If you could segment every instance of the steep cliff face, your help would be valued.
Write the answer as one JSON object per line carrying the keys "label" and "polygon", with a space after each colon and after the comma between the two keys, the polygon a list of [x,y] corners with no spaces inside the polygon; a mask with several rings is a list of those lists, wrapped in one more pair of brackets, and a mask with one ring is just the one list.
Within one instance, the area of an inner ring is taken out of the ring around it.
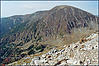
{"label": "steep cliff face", "polygon": [[[35,13],[31,14],[18,16],[14,16],[6,18],[2,18],[2,21],[0,25],[2,25],[0,30],[1,32],[0,31],[1,38],[0,36],[1,41],[0,42],[0,47],[6,47],[6,45],[15,45],[15,50],[19,46],[23,48],[27,46],[27,48],[30,48],[26,45],[30,45],[29,46],[33,44],[39,45],[39,42],[44,42],[52,39],[53,41],[49,41],[52,42],[57,39],[60,37],[62,38],[60,39],[64,39],[60,42],[66,42],[66,44],[68,44],[75,41],[79,40],[79,39],[83,34],[86,35],[87,35],[92,32],[98,29],[97,27],[99,23],[97,20],[98,20],[98,17],[95,16],[87,12],[77,8],[71,6],[67,6],[63,5],[64,6],[57,6],[54,8],[50,10],[46,11],[39,11]],[[4,51],[3,52],[1,56],[5,53],[7,52],[2,49],[4,48],[0,49],[0,51]],[[27,51],[28,53],[28,50],[24,49],[20,49],[21,52]],[[50,43],[46,43],[49,44],[50,46]],[[20,56],[20,53],[19,54]]]}

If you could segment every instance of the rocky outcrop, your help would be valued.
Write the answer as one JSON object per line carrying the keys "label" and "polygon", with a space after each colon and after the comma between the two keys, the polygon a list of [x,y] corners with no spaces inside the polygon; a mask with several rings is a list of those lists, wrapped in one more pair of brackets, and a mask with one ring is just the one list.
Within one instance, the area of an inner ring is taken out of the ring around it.
{"label": "rocky outcrop", "polygon": [[[31,62],[27,63],[24,63],[23,61],[23,65],[56,65],[54,66],[61,65],[98,65],[98,33],[94,33],[92,34],[88,37],[84,39],[88,40],[81,43],[80,42],[79,40],[77,43],[73,43],[68,46],[64,45],[62,48],[64,49],[60,49],[54,48],[52,49],[47,53],[40,56],[37,56],[33,58],[31,58]],[[17,65],[17,62],[16,63]],[[12,64],[13,66],[13,63]]]}

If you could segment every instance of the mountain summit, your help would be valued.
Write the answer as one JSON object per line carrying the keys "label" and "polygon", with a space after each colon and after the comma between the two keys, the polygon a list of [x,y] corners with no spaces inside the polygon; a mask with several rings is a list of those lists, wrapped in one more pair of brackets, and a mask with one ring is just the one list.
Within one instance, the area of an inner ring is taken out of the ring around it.
{"label": "mountain summit", "polygon": [[[0,32],[0,40],[1,38],[0,45],[0,59],[3,59],[0,62],[5,63],[9,63],[18,60],[23,57],[27,55],[34,54],[43,51],[44,49],[56,46],[61,46],[65,44],[67,45],[71,43],[76,42],[81,38],[85,36],[87,36],[97,30],[99,29],[97,27],[99,23],[97,20],[98,20],[98,17],[91,14],[87,12],[77,8],[71,6],[67,6],[63,5],[61,6],[55,6],[57,7],[50,9],[52,10],[44,11],[39,11],[32,14],[24,15],[20,15],[4,18],[1,19],[2,22],[0,23],[1,27]],[[13,59],[7,57],[11,57],[12,56],[16,57]],[[7,61],[5,61],[9,59],[11,60]],[[19,58],[15,58],[19,56]]]}

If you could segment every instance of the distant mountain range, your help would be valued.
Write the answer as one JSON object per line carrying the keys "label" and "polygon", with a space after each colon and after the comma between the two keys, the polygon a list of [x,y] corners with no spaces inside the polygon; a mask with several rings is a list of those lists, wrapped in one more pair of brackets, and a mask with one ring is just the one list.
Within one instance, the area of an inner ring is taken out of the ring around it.
{"label": "distant mountain range", "polygon": [[[0,27],[1,25],[0,32],[0,37],[1,41],[0,42],[0,59],[3,59],[0,62],[2,63],[9,63],[18,60],[23,57],[27,55],[34,54],[38,52],[39,52],[43,51],[46,47],[48,45],[54,46],[52,45],[56,44],[52,41],[54,41],[60,38],[63,39],[63,44],[67,44],[78,41],[81,37],[86,36],[87,36],[93,32],[97,30],[98,30],[98,26],[99,22],[98,21],[98,17],[91,14],[87,12],[77,8],[70,6],[64,5],[60,5],[62,6],[57,6],[50,10],[46,11],[39,11],[35,13],[31,14],[23,15],[19,15],[3,18],[1,18],[1,20]],[[52,44],[48,43],[45,42],[50,40],[51,43],[52,42]],[[11,59],[11,55],[12,57],[13,55],[14,59]],[[17,60],[15,57],[18,57]],[[7,62],[7,60],[11,60],[9,61]],[[22,53],[25,52],[27,53]],[[21,56],[19,57],[17,56]],[[20,47],[22,48],[19,48]]]}

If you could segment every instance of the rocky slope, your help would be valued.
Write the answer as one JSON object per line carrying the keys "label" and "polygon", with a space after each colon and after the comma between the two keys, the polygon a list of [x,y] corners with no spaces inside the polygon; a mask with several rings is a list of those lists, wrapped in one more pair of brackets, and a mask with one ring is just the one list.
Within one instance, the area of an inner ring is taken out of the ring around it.
{"label": "rocky slope", "polygon": [[[26,57],[22,59],[28,59],[26,58],[31,59],[31,61],[26,63],[27,62],[21,62],[21,64],[26,65],[56,65],[54,66],[61,65],[98,65],[98,37],[99,39],[98,34],[97,32],[92,34],[89,36],[89,37],[81,39],[81,40],[75,43],[73,43],[68,46],[65,45],[61,48],[63,49],[52,48],[54,49],[52,49],[48,52],[40,56],[37,56],[33,58],[31,57]],[[16,64],[16,65],[19,63],[15,62],[11,64],[8,65],[11,65]]]}
{"label": "rocky slope", "polygon": [[33,54],[40,52],[41,52],[47,47],[61,46],[65,44],[66,45],[73,43],[71,42],[76,42],[81,38],[85,36],[87,36],[94,32],[94,31],[98,30],[98,27],[97,27],[99,23],[98,21],[98,17],[91,14],[87,12],[77,8],[70,6],[63,5],[61,6],[57,6],[50,10],[46,11],[39,11],[35,13],[26,15],[20,15],[4,18],[2,18],[2,23],[1,21],[0,25],[2,25],[0,31],[0,63],[5,63],[7,64],[18,60],[24,57],[25,56]]}

